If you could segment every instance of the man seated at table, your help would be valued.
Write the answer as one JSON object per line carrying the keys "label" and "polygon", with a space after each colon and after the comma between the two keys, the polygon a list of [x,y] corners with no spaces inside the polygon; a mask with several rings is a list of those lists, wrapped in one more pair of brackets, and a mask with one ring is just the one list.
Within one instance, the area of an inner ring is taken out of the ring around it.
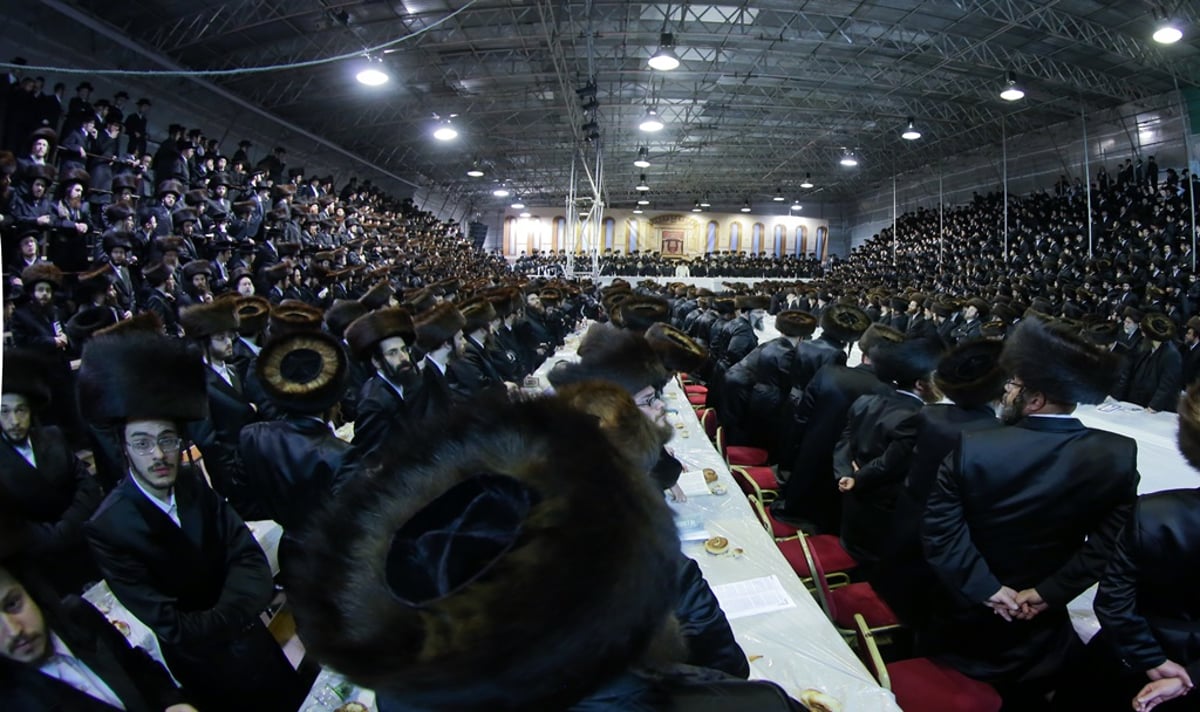
{"label": "man seated at table", "polygon": [[182,342],[157,334],[135,332],[94,337],[84,349],[78,396],[89,423],[118,429],[130,474],[108,496],[84,529],[96,562],[118,601],[155,633],[171,671],[191,697],[204,709],[295,712],[307,689],[260,618],[273,596],[272,574],[265,554],[234,509],[208,486],[200,472],[180,465],[183,424],[206,416],[204,362]]}
{"label": "man seated at table", "polygon": [[679,541],[669,508],[648,483],[644,468],[615,448],[592,417],[551,398],[466,410],[389,444],[371,478],[354,478],[314,523],[313,535],[297,560],[289,593],[307,650],[357,684],[375,689],[380,712],[442,710],[652,710],[687,709],[772,711],[800,709],[777,686],[674,663],[685,655],[671,611],[677,600]]}
{"label": "man seated at table", "polygon": [[130,646],[121,633],[88,603],[73,595],[60,601],[25,574],[18,578],[19,567],[0,561],[0,697],[6,709],[24,712],[49,712],[66,709],[75,712],[109,712],[116,709],[131,712],[196,712],[176,687],[165,669],[142,649]]}

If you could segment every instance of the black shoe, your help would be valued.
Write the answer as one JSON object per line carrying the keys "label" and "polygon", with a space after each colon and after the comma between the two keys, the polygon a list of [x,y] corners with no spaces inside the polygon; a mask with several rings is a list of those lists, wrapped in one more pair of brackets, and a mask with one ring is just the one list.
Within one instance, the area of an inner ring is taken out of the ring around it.
{"label": "black shoe", "polygon": [[783,500],[776,500],[770,504],[769,508],[772,517],[779,522],[793,527],[801,531],[808,537],[819,532],[819,528],[813,523],[805,519],[798,515],[790,513],[786,510],[786,502]]}

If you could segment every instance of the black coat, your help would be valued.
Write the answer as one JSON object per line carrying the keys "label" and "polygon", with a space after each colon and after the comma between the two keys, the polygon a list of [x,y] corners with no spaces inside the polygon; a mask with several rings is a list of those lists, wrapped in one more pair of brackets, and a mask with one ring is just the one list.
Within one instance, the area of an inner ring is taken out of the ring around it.
{"label": "black coat", "polygon": [[790,385],[791,361],[797,349],[787,337],[779,337],[758,346],[725,373],[725,408],[731,419],[725,423],[730,443],[763,447],[775,453],[780,435],[780,424],[790,418],[790,411],[785,408]]}
{"label": "black coat", "polygon": [[334,476],[351,446],[334,435],[325,423],[311,417],[290,416],[281,420],[247,425],[241,432],[239,452],[244,466],[247,493],[271,519],[277,522],[289,533],[303,529],[312,514],[329,498]]}
{"label": "black coat", "polygon": [[804,391],[814,376],[823,366],[830,364],[845,365],[847,356],[843,343],[824,336],[812,340],[799,342],[796,347],[796,352],[791,361],[790,383],[790,398],[794,407],[799,405],[803,397]]}
{"label": "black coat", "polygon": [[808,385],[794,415],[799,436],[792,473],[782,491],[786,513],[812,521],[824,532],[840,533],[841,499],[833,475],[833,455],[838,439],[844,430],[850,405],[860,396],[871,394],[885,394],[894,389],[879,381],[870,365],[860,365],[853,368],[832,364],[822,368]]}
{"label": "black coat", "polygon": [[1175,412],[1182,386],[1183,368],[1182,358],[1175,344],[1169,341],[1162,343],[1159,348],[1152,350],[1148,339],[1129,358],[1114,395],[1117,399],[1165,412]]}
{"label": "black coat", "polygon": [[[1098,579],[1112,553],[1118,533],[1134,507],[1138,479],[1136,442],[1127,437],[1085,427],[1075,418],[1027,417],[1010,427],[963,433],[958,448],[944,461],[926,507],[921,530],[924,553],[945,587],[961,604],[939,615],[929,631],[953,666],[979,680],[1034,682],[1055,674],[1076,641],[1065,605]],[[1034,587],[1050,607],[1031,620],[1007,623],[982,604],[1004,584],[1017,591]]]}
{"label": "black coat", "polygon": [[463,352],[459,357],[450,361],[448,367],[451,387],[462,401],[486,394],[502,396],[506,393],[503,377],[492,362],[486,350],[482,345],[467,337],[465,341]]}
{"label": "black coat", "polygon": [[177,526],[140,491],[130,476],[110,493],[85,529],[94,557],[113,593],[124,606],[155,633],[170,670],[201,709],[234,709],[295,710],[305,694],[298,677],[259,617],[273,596],[272,574],[265,555],[237,513],[208,486],[198,472],[181,467],[174,489],[181,525]]}
{"label": "black coat", "polygon": [[357,417],[354,423],[353,444],[357,451],[371,452],[389,438],[389,433],[412,422],[412,402],[416,389],[406,389],[403,399],[395,389],[378,375],[373,375],[364,383],[357,402]]}
{"label": "black coat", "polygon": [[739,316],[727,323],[724,335],[726,342],[718,362],[718,367],[725,371],[740,361],[758,345],[758,338],[752,325],[747,318]]}
{"label": "black coat", "polygon": [[749,676],[749,665],[746,655],[737,642],[719,603],[704,578],[696,562],[681,553],[678,562],[678,574],[679,596],[676,602],[675,615],[679,623],[679,629],[687,645],[688,656],[685,662],[690,665],[714,669],[743,679]]}
{"label": "black coat", "polygon": [[917,627],[937,606],[930,601],[941,589],[934,580],[935,574],[926,561],[921,548],[920,528],[927,498],[935,482],[942,462],[956,447],[962,432],[997,428],[1002,425],[989,405],[967,410],[951,403],[926,405],[915,416],[911,464],[898,496],[889,529],[889,543],[881,560],[871,577],[871,583],[904,622]]}
{"label": "black coat", "polygon": [[510,364],[510,370],[508,380],[519,383],[523,378],[534,370],[533,360],[523,347],[518,334],[515,330],[502,325],[497,330],[494,336],[496,348],[504,353],[504,361]]}
{"label": "black coat", "polygon": [[873,563],[882,557],[889,535],[889,526],[904,479],[909,470],[916,431],[916,417],[923,405],[921,400],[898,391],[885,394],[861,396],[851,405],[846,424],[835,450],[833,467],[835,481],[843,477],[855,478],[854,488],[842,494],[843,513],[841,539],[848,552],[859,562]]}
{"label": "black coat", "polygon": [[1186,390],[1191,385],[1200,379],[1200,344],[1192,347],[1186,347],[1182,354],[1182,388]]}
{"label": "black coat", "polygon": [[1191,675],[1200,675],[1200,628],[1195,624],[1200,617],[1200,490],[1171,490],[1141,497],[1117,542],[1116,550],[1100,580],[1094,608],[1107,640],[1112,644],[1122,665],[1134,673],[1141,673],[1169,659],[1187,667]]}
{"label": "black coat", "polygon": [[58,427],[43,427],[30,429],[29,438],[37,465],[36,469],[27,462],[5,438],[0,438],[0,503],[23,515],[27,523],[22,529],[23,552],[36,562],[46,564],[39,569],[60,595],[79,592],[85,584],[99,580],[101,575],[93,562],[83,534],[83,525],[101,503],[102,493],[99,484],[73,452]]}
{"label": "black coat", "polygon": [[241,515],[250,518],[263,518],[259,513],[243,507],[244,500],[239,490],[243,479],[243,465],[238,455],[239,434],[244,426],[259,420],[257,412],[242,391],[240,382],[233,367],[229,367],[233,374],[233,385],[228,384],[211,368],[205,368],[209,413],[206,419],[190,423],[188,427],[189,436],[201,451],[214,488],[221,494],[233,502]]}
{"label": "black coat", "polygon": [[[93,606],[74,596],[69,596],[60,603],[43,601],[42,606],[48,629],[59,636],[74,655],[104,682],[122,702],[127,712],[160,712],[167,707],[184,702],[183,695],[176,687],[163,667],[140,648],[131,647],[122,635]],[[63,682],[39,672],[35,666],[0,658],[0,697],[6,709],[24,712],[111,712],[117,709]]]}

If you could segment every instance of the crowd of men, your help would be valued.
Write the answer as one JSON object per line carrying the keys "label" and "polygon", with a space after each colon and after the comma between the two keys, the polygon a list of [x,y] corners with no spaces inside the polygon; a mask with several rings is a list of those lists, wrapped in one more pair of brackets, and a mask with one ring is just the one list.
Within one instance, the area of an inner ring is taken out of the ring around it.
{"label": "crowd of men", "polygon": [[[1183,455],[1200,466],[1200,292],[1192,265],[1193,181],[1127,171],[1093,186],[1093,215],[1070,188],[1013,199],[982,195],[945,216],[919,209],[824,272],[809,259],[716,254],[691,263],[712,275],[788,277],[714,292],[660,279],[631,284],[523,276],[561,262],[564,255],[526,256],[516,267],[463,241],[459,228],[368,186],[288,171],[282,149],[254,164],[179,126],[146,161],[146,133],[124,115],[124,97],[92,104],[86,81],[58,119],[41,113],[37,81],[21,78],[5,107],[0,179],[6,322],[0,429],[0,697],[21,709],[296,710],[320,662],[377,691],[380,709],[683,709],[699,698],[712,710],[799,709],[780,687],[746,680],[750,665],[695,563],[683,556],[665,499],[683,468],[671,453],[662,390],[676,372],[702,381],[732,444],[763,449],[783,483],[769,516],[806,532],[835,534],[893,616],[915,632],[915,649],[995,686],[1011,710],[1187,709],[1197,668],[1200,532],[1191,490],[1137,498],[1136,442],[1082,425],[1073,410],[1111,397],[1179,415]],[[100,580],[156,637],[162,662],[131,646],[78,594]],[[310,663],[293,666],[261,620],[282,585]],[[592,321],[573,361],[548,370],[552,393],[533,396],[520,388],[584,320]],[[1085,649],[1071,628],[1065,604],[1099,581],[1095,607],[1104,632]],[[282,525],[278,580],[244,521],[263,519]],[[653,254],[603,259],[648,276],[675,263]],[[760,341],[769,312],[780,337]]]}

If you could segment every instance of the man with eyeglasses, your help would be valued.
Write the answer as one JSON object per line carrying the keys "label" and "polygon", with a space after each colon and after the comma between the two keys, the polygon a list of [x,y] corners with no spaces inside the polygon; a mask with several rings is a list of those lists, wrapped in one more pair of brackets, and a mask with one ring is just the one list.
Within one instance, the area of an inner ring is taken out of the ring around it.
{"label": "man with eyeglasses", "polygon": [[96,561],[113,593],[125,607],[155,633],[170,670],[200,709],[296,710],[306,688],[259,617],[274,596],[272,574],[265,555],[233,508],[210,488],[199,471],[181,464],[184,424],[208,417],[204,363],[184,342],[144,331],[96,336],[85,347],[79,381],[79,398],[87,420],[97,426],[117,429],[129,474],[108,496],[84,529]]}
{"label": "man with eyeglasses", "polygon": [[1046,695],[1059,686],[1062,673],[1076,662],[1083,647],[1072,629],[1066,604],[1098,580],[1113,552],[1117,536],[1133,508],[1138,480],[1136,442],[1130,438],[1086,427],[1072,415],[1078,403],[1100,403],[1106,396],[1116,375],[1116,357],[1085,340],[1074,328],[1027,316],[1007,340],[999,363],[1011,376],[1003,393],[1001,419],[1008,427],[963,433],[957,448],[943,461],[923,514],[921,534],[924,554],[947,590],[961,605],[934,613],[920,638],[938,657],[972,677],[994,683],[1011,709],[1038,710],[1047,708]]}

